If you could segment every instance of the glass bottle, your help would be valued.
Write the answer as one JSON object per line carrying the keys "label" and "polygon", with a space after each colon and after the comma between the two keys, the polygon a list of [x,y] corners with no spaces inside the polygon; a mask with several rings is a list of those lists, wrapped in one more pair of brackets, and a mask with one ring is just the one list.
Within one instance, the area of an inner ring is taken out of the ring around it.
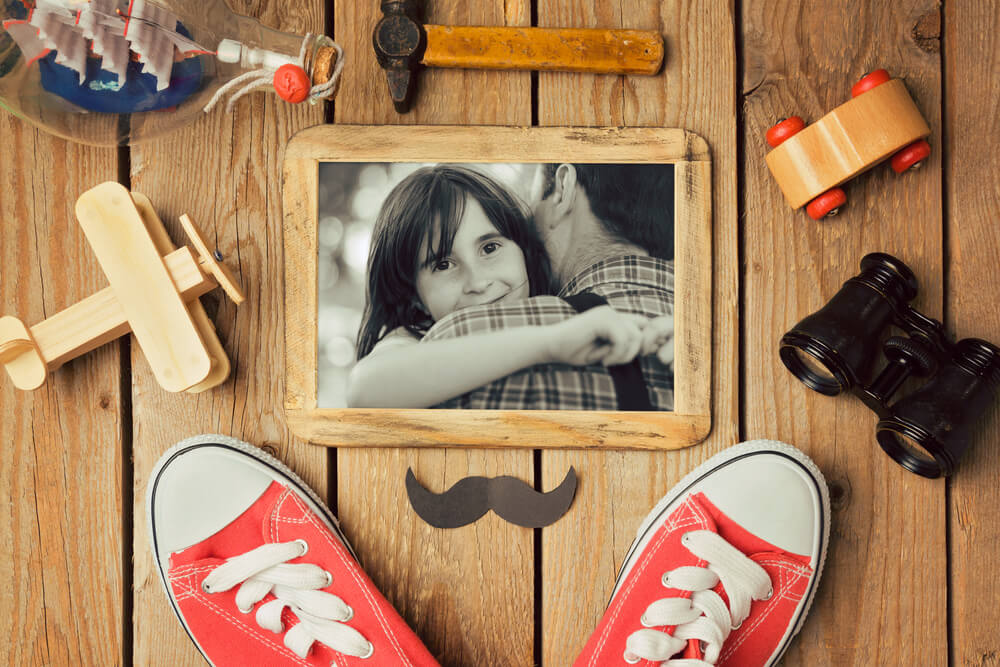
{"label": "glass bottle", "polygon": [[222,0],[0,0],[0,106],[55,135],[92,145],[116,145],[146,140],[188,123],[221,99],[236,99],[245,92],[272,85],[283,98],[295,102],[328,96],[334,92],[343,60],[341,49],[327,37],[295,35],[268,29],[254,19],[233,13]]}

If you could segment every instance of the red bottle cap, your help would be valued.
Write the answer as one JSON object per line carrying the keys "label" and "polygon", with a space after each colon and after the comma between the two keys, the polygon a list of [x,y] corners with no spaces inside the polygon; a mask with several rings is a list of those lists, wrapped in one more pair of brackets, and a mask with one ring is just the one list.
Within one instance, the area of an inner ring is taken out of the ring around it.
{"label": "red bottle cap", "polygon": [[284,64],[274,73],[273,85],[278,95],[284,100],[291,103],[299,103],[305,100],[308,96],[311,85],[310,79],[306,73],[300,66],[292,64]]}

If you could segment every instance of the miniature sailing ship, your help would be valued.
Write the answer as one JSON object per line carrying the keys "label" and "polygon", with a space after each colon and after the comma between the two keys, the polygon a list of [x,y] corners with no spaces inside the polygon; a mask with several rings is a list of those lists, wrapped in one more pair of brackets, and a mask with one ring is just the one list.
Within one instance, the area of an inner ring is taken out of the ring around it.
{"label": "miniature sailing ship", "polygon": [[3,21],[3,27],[17,45],[28,64],[39,62],[42,87],[87,110],[120,113],[155,110],[174,106],[199,88],[202,77],[202,64],[196,56],[213,53],[196,43],[171,11],[145,0],[131,0],[127,5],[116,0],[22,0],[24,18]]}
{"label": "miniature sailing ship", "polygon": [[343,66],[343,50],[325,35],[298,35],[270,30],[255,20],[234,14],[223,0],[0,0],[0,107],[56,135],[94,145],[119,145],[147,140],[190,122],[226,99],[227,109],[248,92],[270,87],[285,101],[296,103],[333,97]]}

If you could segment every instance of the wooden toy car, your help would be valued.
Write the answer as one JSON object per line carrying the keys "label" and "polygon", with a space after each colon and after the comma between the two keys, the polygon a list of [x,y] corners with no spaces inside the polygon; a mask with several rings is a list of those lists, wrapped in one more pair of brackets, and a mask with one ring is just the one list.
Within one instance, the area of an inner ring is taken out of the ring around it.
{"label": "wooden toy car", "polygon": [[796,210],[805,204],[808,215],[816,220],[835,214],[846,201],[846,195],[839,185],[891,157],[892,168],[898,173],[920,166],[930,153],[930,146],[925,139],[931,131],[900,79],[890,79],[886,70],[880,68],[863,77],[852,89],[852,99],[836,108],[807,128],[801,117],[795,116],[784,119],[768,130],[766,138],[772,149],[765,158],[789,205]]}
{"label": "wooden toy car", "polygon": [[197,297],[219,286],[238,304],[245,300],[241,289],[227,267],[219,262],[186,215],[180,221],[195,248],[175,249],[148,199],[112,181],[98,186],[83,194],[77,201],[76,216],[111,285],[29,328],[13,315],[0,318],[0,361],[18,390],[32,390],[44,384],[47,374],[68,361],[132,331],[151,366],[157,381],[168,391],[200,392],[224,382],[231,368],[213,325]]}

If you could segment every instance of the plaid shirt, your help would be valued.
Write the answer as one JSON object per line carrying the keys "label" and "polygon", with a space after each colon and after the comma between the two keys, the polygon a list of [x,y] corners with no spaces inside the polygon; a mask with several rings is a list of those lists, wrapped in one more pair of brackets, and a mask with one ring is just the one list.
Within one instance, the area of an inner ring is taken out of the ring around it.
{"label": "plaid shirt", "polygon": [[[576,310],[561,298],[589,291],[604,297],[615,310],[653,317],[673,313],[674,285],[673,263],[646,256],[626,256],[599,262],[578,275],[561,290],[559,296],[539,296],[509,304],[491,304],[466,308],[444,317],[429,330],[422,340],[445,339],[521,326],[538,326],[561,322],[577,314]],[[602,365],[574,366],[563,364],[544,364],[527,368],[436,406],[442,408],[483,409],[543,409],[618,411],[617,397],[611,375]],[[673,373],[654,356],[641,357],[640,363],[652,404],[656,410],[673,410]]]}

